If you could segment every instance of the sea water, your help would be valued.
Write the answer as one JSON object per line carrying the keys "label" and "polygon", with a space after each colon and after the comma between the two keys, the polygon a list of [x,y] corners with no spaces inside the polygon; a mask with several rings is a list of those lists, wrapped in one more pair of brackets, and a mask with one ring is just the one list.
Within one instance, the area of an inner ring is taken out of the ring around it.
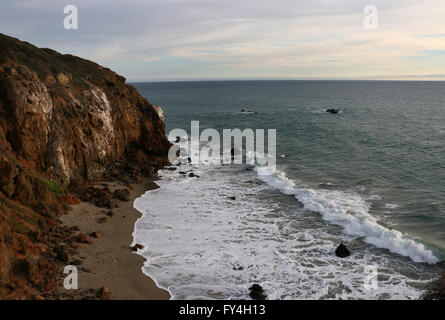
{"label": "sea water", "polygon": [[[173,299],[248,299],[248,287],[255,282],[265,287],[269,299],[416,299],[443,267],[445,245],[445,82],[303,81],[221,81],[202,82],[136,83],[136,89],[154,104],[161,105],[165,114],[167,131],[178,127],[190,132],[190,121],[200,121],[201,129],[277,129],[277,170],[268,176],[261,173],[268,168],[244,165],[183,165],[174,170],[160,170],[159,189],[148,192],[135,201],[135,206],[143,215],[135,225],[134,242],[143,243],[147,248],[140,253],[147,259],[142,271],[171,293]],[[366,271],[369,266],[377,268],[377,287],[370,288],[365,285],[369,275]],[[343,242],[353,253],[343,260],[335,256],[335,248]],[[335,115],[324,112],[329,108],[339,108],[341,112]],[[179,172],[195,172],[200,178],[185,176]]]}

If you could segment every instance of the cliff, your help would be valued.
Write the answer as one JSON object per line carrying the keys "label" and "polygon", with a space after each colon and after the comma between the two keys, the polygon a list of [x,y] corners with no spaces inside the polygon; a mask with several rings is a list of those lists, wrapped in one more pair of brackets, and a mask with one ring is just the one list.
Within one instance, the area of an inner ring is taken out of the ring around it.
{"label": "cliff", "polygon": [[110,201],[102,192],[91,188],[92,182],[121,177],[128,174],[133,180],[142,175],[154,175],[159,167],[167,164],[167,153],[170,145],[165,136],[165,129],[161,108],[152,105],[119,75],[108,69],[86,60],[70,55],[63,55],[49,49],[40,49],[25,42],[0,34],[0,298],[29,298],[41,292],[52,291],[59,283],[64,253],[73,236],[71,231],[60,225],[57,217],[69,211],[69,205],[76,201],[75,196],[89,200]]}

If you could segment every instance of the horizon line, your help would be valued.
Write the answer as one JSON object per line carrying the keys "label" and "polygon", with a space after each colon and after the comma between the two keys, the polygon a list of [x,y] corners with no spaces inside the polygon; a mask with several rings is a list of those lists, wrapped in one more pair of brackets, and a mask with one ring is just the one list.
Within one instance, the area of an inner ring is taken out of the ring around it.
{"label": "horizon line", "polygon": [[240,81],[238,82],[247,81],[310,81],[339,81],[337,82],[346,81],[360,81],[367,82],[365,81],[382,82],[441,82],[445,82],[445,78],[443,79],[379,79],[322,79],[324,78],[316,79],[278,78],[203,78],[201,79],[158,79],[136,80],[131,80],[127,79],[127,83],[149,83],[172,82],[211,82]]}

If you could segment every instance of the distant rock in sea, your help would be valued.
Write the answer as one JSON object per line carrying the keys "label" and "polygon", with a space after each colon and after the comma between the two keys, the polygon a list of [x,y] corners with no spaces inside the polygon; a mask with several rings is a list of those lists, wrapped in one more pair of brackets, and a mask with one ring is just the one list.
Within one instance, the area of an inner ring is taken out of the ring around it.
{"label": "distant rock in sea", "polygon": [[257,111],[254,111],[245,109],[241,109],[240,112],[246,114],[257,114]]}

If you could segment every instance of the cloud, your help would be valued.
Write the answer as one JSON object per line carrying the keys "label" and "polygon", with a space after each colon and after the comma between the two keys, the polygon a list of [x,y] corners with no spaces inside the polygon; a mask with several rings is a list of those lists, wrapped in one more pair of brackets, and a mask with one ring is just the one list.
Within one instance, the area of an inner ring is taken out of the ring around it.
{"label": "cloud", "polygon": [[269,78],[332,78],[367,77],[445,73],[445,56],[439,53],[445,50],[445,44],[441,36],[445,27],[443,16],[445,5],[442,0],[425,0],[421,2],[412,0],[376,0],[372,3],[379,9],[379,30],[367,30],[363,29],[363,8],[368,5],[368,1],[356,0],[317,0],[307,1],[283,0],[104,0],[70,0],[79,10],[79,30],[66,31],[63,27],[63,8],[65,3],[55,0],[2,0],[0,7],[0,31],[41,46],[84,57],[105,65],[124,75],[131,80],[190,78]]}

